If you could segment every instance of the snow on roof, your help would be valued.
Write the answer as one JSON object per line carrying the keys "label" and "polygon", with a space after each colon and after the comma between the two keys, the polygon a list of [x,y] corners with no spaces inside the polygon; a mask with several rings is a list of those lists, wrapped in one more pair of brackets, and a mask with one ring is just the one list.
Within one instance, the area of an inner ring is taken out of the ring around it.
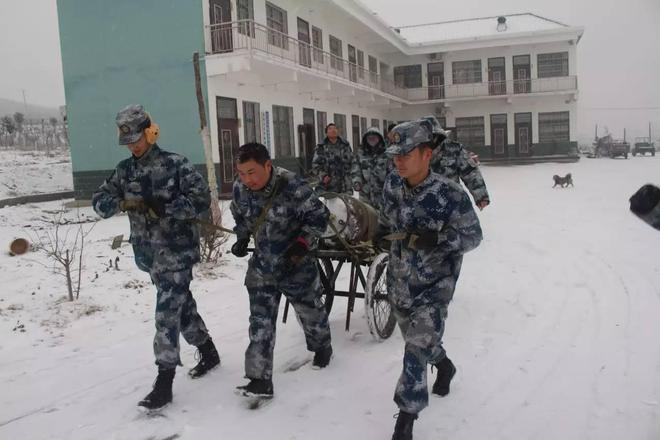
{"label": "snow on roof", "polygon": [[417,44],[421,45],[445,41],[488,38],[494,36],[502,36],[540,31],[567,29],[567,25],[529,13],[505,15],[506,21],[505,30],[498,30],[498,16],[473,19],[457,20],[399,27],[394,27],[409,44]]}

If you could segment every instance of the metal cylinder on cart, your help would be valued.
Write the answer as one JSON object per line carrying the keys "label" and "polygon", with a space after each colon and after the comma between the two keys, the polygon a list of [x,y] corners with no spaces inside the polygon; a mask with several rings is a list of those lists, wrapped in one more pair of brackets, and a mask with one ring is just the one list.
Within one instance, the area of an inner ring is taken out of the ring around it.
{"label": "metal cylinder on cart", "polygon": [[326,192],[320,194],[319,197],[331,213],[330,222],[322,238],[329,241],[338,241],[340,238],[351,244],[372,241],[376,236],[379,225],[379,213],[371,206],[350,195]]}

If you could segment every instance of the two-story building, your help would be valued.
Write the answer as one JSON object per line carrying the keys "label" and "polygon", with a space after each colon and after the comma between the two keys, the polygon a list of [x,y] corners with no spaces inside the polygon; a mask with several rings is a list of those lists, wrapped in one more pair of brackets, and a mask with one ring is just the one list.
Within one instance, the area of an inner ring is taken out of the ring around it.
{"label": "two-story building", "polygon": [[383,130],[390,123],[434,113],[456,138],[486,161],[572,160],[576,157],[577,111],[576,47],[584,30],[531,14],[520,14],[393,28],[356,0],[206,0],[187,3],[168,0],[112,3],[89,0],[82,6],[72,0],[58,0],[58,5],[75,186],[78,196],[83,198],[126,152],[111,147],[116,138],[112,122],[117,109],[128,103],[143,102],[163,129],[162,145],[186,155],[201,166],[204,157],[198,130],[191,53],[205,54],[202,67],[216,165],[222,192],[228,192],[234,177],[233,151],[243,143],[257,140],[267,145],[277,163],[302,172],[310,165],[315,144],[323,139],[326,124],[333,121],[354,147],[368,127],[375,126]]}

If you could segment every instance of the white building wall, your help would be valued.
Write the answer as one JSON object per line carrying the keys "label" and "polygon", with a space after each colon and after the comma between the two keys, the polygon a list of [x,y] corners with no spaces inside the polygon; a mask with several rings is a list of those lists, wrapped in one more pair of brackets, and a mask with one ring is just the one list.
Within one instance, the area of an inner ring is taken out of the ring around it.
{"label": "white building wall", "polygon": [[[371,119],[378,119],[380,128],[382,130],[382,119],[391,119],[391,110],[381,107],[361,107],[355,104],[346,102],[343,97],[336,100],[312,100],[309,93],[301,94],[295,91],[295,86],[238,86],[232,82],[224,80],[218,76],[207,79],[208,83],[210,122],[214,156],[216,162],[220,161],[216,101],[217,96],[237,99],[237,105],[239,124],[239,144],[245,143],[243,120],[243,101],[256,102],[260,103],[260,112],[268,111],[270,116],[269,131],[271,142],[271,154],[274,154],[274,135],[272,119],[272,109],[273,105],[293,107],[293,134],[296,156],[302,156],[304,152],[300,150],[297,127],[303,123],[303,108],[313,109],[315,113],[315,126],[318,127],[316,116],[317,111],[327,112],[327,123],[333,122],[335,112],[346,116],[346,126],[341,136],[352,144],[352,138],[351,115],[357,115],[368,119],[367,125],[371,127]],[[321,141],[317,134],[317,143]]]}
{"label": "white building wall", "polygon": [[[532,143],[539,143],[538,113],[569,111],[570,121],[570,141],[577,141],[577,103],[573,101],[567,103],[568,95],[532,96],[515,97],[510,104],[505,99],[501,98],[456,102],[443,109],[443,115],[446,119],[448,127],[454,127],[456,118],[484,116],[485,144],[491,146],[490,131],[490,115],[507,113],[508,143],[512,145],[515,138],[514,125],[514,117],[516,113],[532,113]],[[432,104],[410,106],[392,111],[392,118],[396,120],[408,120],[432,114],[439,116],[438,111],[440,106]]]}
{"label": "white building wall", "polygon": [[[508,139],[511,145],[514,141],[514,113],[532,112],[533,144],[539,140],[538,117],[539,112],[570,111],[570,141],[577,141],[577,107],[573,94],[515,95],[509,100],[500,97],[446,102],[444,110],[442,104],[414,104],[401,107],[360,107],[341,98],[336,100],[327,99],[315,100],[308,94],[301,94],[296,91],[295,84],[262,87],[245,85],[240,86],[219,76],[208,77],[208,89],[211,126],[215,160],[219,160],[217,124],[215,97],[222,96],[237,99],[240,144],[244,143],[242,101],[260,102],[260,112],[268,111],[270,115],[269,138],[274,139],[272,119],[272,105],[292,106],[294,114],[294,138],[296,155],[301,156],[297,128],[303,121],[303,108],[309,108],[327,113],[327,122],[332,122],[334,113],[345,114],[346,126],[342,137],[352,143],[351,115],[355,114],[367,118],[369,127],[372,118],[379,119],[382,130],[382,120],[407,120],[424,115],[444,113],[448,126],[454,126],[456,117],[484,116],[485,143],[490,146],[490,114],[507,113]],[[330,2],[303,2],[299,0],[274,0],[270,2],[287,11],[288,35],[297,39],[297,17],[305,20],[311,25],[322,29],[323,51],[330,52],[329,36],[333,35],[342,41],[342,57],[348,60],[348,43],[364,52],[364,67],[368,69],[368,56],[375,56],[379,63],[384,62],[390,66],[390,73],[396,66],[422,64],[422,87],[428,87],[427,66],[429,62],[444,61],[445,85],[452,85],[452,62],[481,59],[482,82],[488,81],[488,58],[505,57],[506,80],[513,80],[513,69],[512,58],[516,55],[530,55],[531,79],[537,78],[537,54],[569,51],[569,75],[577,75],[576,46],[568,41],[522,45],[518,44],[480,49],[457,51],[439,54],[433,59],[428,55],[408,56],[394,50],[382,53],[387,44],[374,45],[376,34],[352,17],[344,13]],[[256,22],[266,25],[266,0],[254,0],[254,17]],[[209,23],[209,9],[208,0],[203,0],[205,21]],[[232,19],[236,21],[236,4],[232,1]]]}

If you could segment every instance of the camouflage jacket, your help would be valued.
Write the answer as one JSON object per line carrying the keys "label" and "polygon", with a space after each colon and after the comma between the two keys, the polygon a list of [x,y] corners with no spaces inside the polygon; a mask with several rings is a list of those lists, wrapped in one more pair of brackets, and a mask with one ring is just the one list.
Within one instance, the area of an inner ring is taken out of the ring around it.
{"label": "camouflage jacket", "polygon": [[[385,144],[380,132],[375,129],[369,129],[363,136],[361,145],[353,162],[352,177],[353,187],[357,184],[360,186],[360,199],[371,205],[378,210],[380,210],[382,199],[382,193],[386,178],[389,173],[393,168],[393,162],[390,156],[385,153]],[[372,149],[366,142],[366,136],[370,134],[376,134],[381,137],[381,142],[376,149]]]}
{"label": "camouflage jacket", "polygon": [[490,200],[485,182],[476,162],[470,158],[469,154],[460,143],[447,140],[434,150],[431,162],[431,169],[435,172],[460,184],[461,179],[470,192],[476,204],[483,200]]}
{"label": "camouflage jacket", "polygon": [[478,218],[465,191],[458,184],[431,172],[426,179],[414,188],[409,188],[403,179],[396,173],[391,173],[388,177],[384,190],[383,214],[386,218],[393,233],[401,232],[411,234],[429,231],[437,232],[439,238],[437,246],[430,250],[418,250],[411,247],[406,239],[394,240],[391,245],[387,275],[388,291],[392,303],[397,307],[407,309],[423,304],[447,302],[452,298],[463,254],[477,247],[482,239],[482,232]]}
{"label": "camouflage jacket", "polygon": [[[313,191],[311,187],[293,173],[282,168],[274,167],[271,179],[264,189],[257,191],[252,191],[238,180],[233,185],[233,198],[230,208],[235,221],[234,229],[238,239],[254,238],[255,250],[250,259],[245,281],[246,286],[253,287],[284,285],[294,288],[306,288],[318,275],[315,259],[309,255],[304,258],[300,265],[294,268],[283,257],[286,250],[298,237],[304,238],[312,250],[317,246],[319,237],[326,229],[330,213]],[[272,196],[272,202],[270,208],[260,225],[256,224],[264,208]]]}
{"label": "camouflage jacket", "polygon": [[128,211],[131,233],[129,241],[133,246],[138,266],[144,271],[159,270],[168,270],[175,271],[190,267],[200,259],[198,226],[191,222],[210,207],[210,192],[206,182],[185,157],[161,150],[157,145],[153,145],[142,157],[137,158],[133,156],[120,162],[109,178],[105,181],[93,195],[92,205],[97,214],[104,218],[109,218],[119,212],[119,203],[123,200],[153,200],[164,205],[165,216],[155,219],[146,214]]}
{"label": "camouflage jacket", "polygon": [[646,184],[639,189],[630,199],[630,210],[642,220],[656,229],[660,230],[660,188],[651,184]]}
{"label": "camouflage jacket", "polygon": [[[337,142],[333,145],[326,136],[323,143],[317,145],[312,162],[312,174],[321,181],[320,186],[324,191],[351,194],[353,193],[351,178],[351,173],[354,156],[350,145],[340,137],[337,138]],[[327,175],[331,178],[329,182],[326,186],[322,182]]]}

